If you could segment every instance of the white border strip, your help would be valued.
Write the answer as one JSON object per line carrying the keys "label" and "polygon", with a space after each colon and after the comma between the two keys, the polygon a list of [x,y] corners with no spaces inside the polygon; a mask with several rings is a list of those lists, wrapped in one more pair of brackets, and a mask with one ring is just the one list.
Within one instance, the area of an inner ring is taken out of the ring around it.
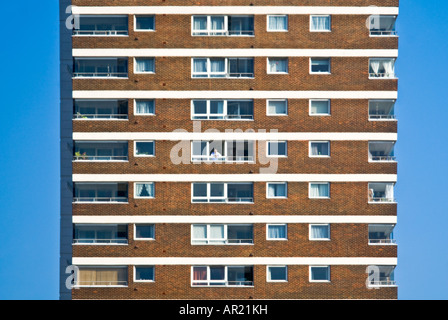
{"label": "white border strip", "polygon": [[105,257],[97,258],[73,257],[72,262],[75,265],[156,265],[267,265],[271,264],[294,265],[397,265],[397,258],[391,257],[384,258],[376,257],[233,257],[229,258],[225,257],[206,257],[202,258],[190,257],[134,257],[112,258]]}
{"label": "white border strip", "polygon": [[238,91],[176,91],[172,90],[168,91],[148,91],[140,90],[136,91],[116,90],[108,90],[102,91],[90,90],[82,91],[84,90],[75,91],[73,93],[73,99],[157,99],[161,98],[170,99],[225,99],[229,98],[238,99],[329,99],[397,99],[398,95],[397,91],[256,91],[252,90]]}
{"label": "white border strip", "polygon": [[373,14],[398,15],[399,11],[399,7],[384,7],[370,6],[366,7],[344,6],[103,6],[88,6],[84,7],[80,6],[72,6],[73,14],[178,14],[182,15],[201,14],[330,14],[353,15],[369,15]]}
{"label": "white border strip", "polygon": [[397,174],[73,174],[73,182],[145,182],[149,181],[154,182],[234,182],[265,182],[272,181],[295,182],[386,182],[397,182]]}
{"label": "white border strip", "polygon": [[168,140],[172,141],[213,140],[241,140],[243,136],[247,140],[285,140],[304,141],[315,140],[338,141],[397,141],[397,133],[361,132],[362,133],[354,132],[289,132],[239,132],[235,130],[237,132],[207,132],[207,130],[203,132],[110,132],[73,132],[73,140],[98,141],[104,140],[107,141],[122,141],[145,140]]}
{"label": "white border strip", "polygon": [[358,223],[363,224],[367,223],[378,224],[397,224],[397,216],[332,216],[324,215],[320,216],[304,215],[265,215],[258,215],[254,216],[242,215],[237,216],[233,215],[215,216],[193,216],[189,215],[159,216],[73,216],[72,223],[87,224],[120,224],[143,223],[161,223],[180,224],[203,223],[293,223]]}
{"label": "white border strip", "polygon": [[394,49],[195,49],[159,49],[156,48],[152,49],[72,49],[73,57],[158,57],[162,56],[173,57],[398,57],[398,50]]}

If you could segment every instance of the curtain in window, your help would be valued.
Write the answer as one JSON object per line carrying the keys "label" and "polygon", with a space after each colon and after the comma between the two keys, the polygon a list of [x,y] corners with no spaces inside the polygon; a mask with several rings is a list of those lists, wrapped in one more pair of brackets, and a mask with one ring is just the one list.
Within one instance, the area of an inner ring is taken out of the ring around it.
{"label": "curtain in window", "polygon": [[269,184],[268,187],[268,196],[271,197],[275,197],[276,193],[276,185],[274,184]]}
{"label": "curtain in window", "polygon": [[378,75],[380,67],[380,61],[378,60],[370,60],[370,64],[371,70],[374,74],[374,75]]}
{"label": "curtain in window", "polygon": [[193,62],[193,71],[199,73],[203,73],[207,72],[207,59],[194,59]]}
{"label": "curtain in window", "polygon": [[270,16],[269,19],[269,29],[272,30],[287,30],[287,17],[285,16]]}
{"label": "curtain in window", "polygon": [[193,270],[193,280],[207,280],[207,267],[194,267]]}
{"label": "curtain in window", "polygon": [[210,101],[210,114],[223,114],[224,101]]}
{"label": "curtain in window", "polygon": [[328,109],[329,102],[327,101],[312,101],[311,104],[311,113],[314,114],[327,114],[329,107]]}
{"label": "curtain in window", "polygon": [[390,201],[393,201],[394,197],[394,188],[393,184],[386,184],[385,189],[385,198]]}
{"label": "curtain in window", "polygon": [[224,17],[213,17],[212,15],[211,20],[211,30],[217,31],[221,31],[225,29],[224,26]]}
{"label": "curtain in window", "polygon": [[285,226],[274,226],[270,225],[268,229],[268,234],[269,238],[286,238],[286,230]]}
{"label": "curtain in window", "polygon": [[211,225],[210,228],[210,239],[213,239],[215,243],[218,242],[224,242],[224,226],[222,225]]}
{"label": "curtain in window", "polygon": [[318,144],[314,143],[310,145],[312,146],[311,147],[312,155],[319,155],[319,151]]}
{"label": "curtain in window", "polygon": [[136,64],[136,72],[154,72],[154,59],[137,59],[135,60]]}
{"label": "curtain in window", "polygon": [[193,238],[196,239],[206,239],[207,237],[207,226],[205,225],[194,225],[193,228]]}
{"label": "curtain in window", "polygon": [[207,17],[195,17],[194,20],[193,25],[193,29],[196,31],[206,30],[207,28]]}
{"label": "curtain in window", "polygon": [[330,30],[330,18],[327,16],[313,16],[312,19],[312,30],[321,31]]}
{"label": "curtain in window", "polygon": [[153,114],[154,112],[154,101],[136,101],[136,113],[139,114]]}
{"label": "curtain in window", "polygon": [[286,102],[284,101],[269,101],[268,110],[269,114],[286,114]]}
{"label": "curtain in window", "polygon": [[287,72],[287,60],[285,59],[269,59],[269,64],[270,72]]}
{"label": "curtain in window", "polygon": [[209,70],[213,73],[221,73],[225,71],[225,60],[223,59],[210,59],[210,66],[211,70]]}
{"label": "curtain in window", "polygon": [[311,238],[314,239],[328,239],[329,237],[328,226],[326,225],[321,226],[315,225],[313,226],[311,226]]}
{"label": "curtain in window", "polygon": [[385,71],[385,76],[388,77],[394,77],[394,62],[396,62],[392,59],[390,60],[384,60],[383,63],[383,67]]}
{"label": "curtain in window", "polygon": [[328,184],[311,184],[310,187],[310,197],[328,197],[329,195],[329,189]]}
{"label": "curtain in window", "polygon": [[139,197],[153,197],[154,195],[154,184],[143,184],[140,183],[136,184],[136,195]]}

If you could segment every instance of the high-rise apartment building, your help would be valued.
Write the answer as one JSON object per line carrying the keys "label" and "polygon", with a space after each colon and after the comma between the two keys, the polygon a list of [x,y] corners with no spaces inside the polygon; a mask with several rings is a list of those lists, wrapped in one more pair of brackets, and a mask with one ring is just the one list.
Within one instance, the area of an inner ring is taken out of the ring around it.
{"label": "high-rise apartment building", "polygon": [[170,0],[60,0],[61,64],[61,299],[397,299],[397,287],[393,276],[397,261],[397,247],[392,234],[397,221],[397,205],[394,198],[397,168],[393,149],[398,136],[394,107],[397,96],[397,79],[394,66],[398,55],[398,38],[395,27],[398,11],[398,0],[273,0],[174,1]]}

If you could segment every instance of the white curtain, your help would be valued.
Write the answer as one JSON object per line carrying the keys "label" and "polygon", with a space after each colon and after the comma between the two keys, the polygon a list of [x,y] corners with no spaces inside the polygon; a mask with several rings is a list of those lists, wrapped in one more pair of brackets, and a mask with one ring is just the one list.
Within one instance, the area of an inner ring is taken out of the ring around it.
{"label": "white curtain", "polygon": [[321,225],[323,226],[317,225],[313,225],[315,226],[311,226],[311,238],[314,239],[328,239],[329,237],[329,229],[327,225]]}
{"label": "white curtain", "polygon": [[194,18],[193,27],[194,31],[202,31],[207,29],[207,17],[196,17]]}
{"label": "white curtain", "polygon": [[319,31],[323,31],[330,30],[330,17],[328,16],[313,16],[312,19],[312,30]]}
{"label": "white curtain", "polygon": [[275,197],[276,194],[275,190],[276,192],[276,185],[274,184],[269,184],[268,187],[268,196],[271,197]]}
{"label": "white curtain", "polygon": [[216,31],[222,31],[225,29],[224,26],[224,17],[211,17],[211,30]]}
{"label": "white curtain", "polygon": [[136,72],[154,72],[154,59],[150,58],[152,59],[136,59]]}
{"label": "white curtain", "polygon": [[154,101],[150,100],[152,101],[136,101],[136,114],[153,114],[154,112]]}
{"label": "white curtain", "polygon": [[329,103],[329,101],[312,101],[311,104],[311,114],[327,114],[329,111],[329,107],[328,109]]}
{"label": "white curtain", "polygon": [[196,239],[206,239],[207,237],[207,226],[205,225],[194,225],[193,228],[193,238]]}
{"label": "white curtain", "polygon": [[272,30],[287,30],[287,17],[285,16],[270,16],[269,19],[269,29]]}
{"label": "white curtain", "polygon": [[224,238],[224,226],[222,225],[211,225],[210,228],[210,239],[212,239],[214,243],[219,242],[221,242],[220,243],[225,241]]}
{"label": "white curtain", "polygon": [[207,59],[194,59],[193,62],[193,68],[194,72],[203,73],[207,72]]}
{"label": "white curtain", "polygon": [[392,184],[386,184],[385,191],[385,198],[389,201],[393,201],[394,197],[394,185]]}
{"label": "white curtain", "polygon": [[385,71],[385,76],[388,77],[393,77],[395,76],[394,69],[394,62],[396,62],[392,59],[390,60],[384,60],[383,63],[383,67]]}
{"label": "white curtain", "polygon": [[136,186],[136,195],[139,197],[153,197],[154,195],[154,184],[149,184],[137,183]]}
{"label": "white curtain", "polygon": [[211,70],[209,70],[213,73],[221,73],[225,71],[225,60],[223,59],[211,59],[210,62]]}
{"label": "white curtain", "polygon": [[372,70],[375,75],[378,75],[380,66],[380,61],[378,60],[370,60],[370,66]]}
{"label": "white curtain", "polygon": [[286,114],[286,101],[269,101],[268,110],[270,115],[271,114]]}
{"label": "white curtain", "polygon": [[314,198],[315,197],[328,197],[329,195],[329,188],[328,184],[324,184],[316,183],[310,185],[310,197]]}
{"label": "white curtain", "polygon": [[270,72],[287,72],[287,60],[285,59],[269,59],[269,62]]}
{"label": "white curtain", "polygon": [[268,231],[269,238],[286,238],[286,230],[285,226],[281,225],[278,226],[270,225]]}

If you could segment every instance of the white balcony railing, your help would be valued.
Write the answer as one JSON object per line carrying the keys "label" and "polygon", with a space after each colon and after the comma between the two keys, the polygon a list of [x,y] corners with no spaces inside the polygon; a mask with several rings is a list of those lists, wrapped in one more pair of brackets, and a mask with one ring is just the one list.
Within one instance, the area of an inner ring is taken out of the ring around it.
{"label": "white balcony railing", "polygon": [[396,161],[396,157],[394,156],[371,156],[370,159],[372,161]]}
{"label": "white balcony railing", "polygon": [[129,198],[125,197],[74,197],[73,202],[78,203],[88,202],[89,203],[102,203],[121,202],[127,202]]}
{"label": "white balcony railing", "polygon": [[85,114],[77,113],[73,115],[73,119],[128,119],[128,115],[126,114]]}
{"label": "white balcony railing", "polygon": [[198,197],[194,197],[196,198],[192,198],[192,202],[197,203],[253,203],[254,200],[253,197],[239,197],[219,198],[214,198]]}
{"label": "white balcony railing", "polygon": [[125,30],[73,30],[73,35],[77,36],[81,35],[85,35],[104,36],[127,36],[129,31]]}
{"label": "white balcony railing", "polygon": [[206,239],[196,239],[192,240],[192,244],[202,245],[200,244],[215,245],[236,244],[253,244],[255,240],[251,239],[221,239],[223,240],[217,239],[212,240]]}
{"label": "white balcony railing", "polygon": [[396,244],[396,239],[369,239],[369,244]]}
{"label": "white balcony railing", "polygon": [[193,156],[192,159],[193,162],[253,162],[255,157],[251,156],[225,156],[221,157],[205,156]]}
{"label": "white balcony railing", "polygon": [[128,160],[128,156],[96,156],[82,155],[78,155],[80,156],[75,156],[72,158],[76,161],[126,161]]}
{"label": "white balcony railing", "polygon": [[397,31],[393,30],[370,30],[370,35],[377,36],[395,36],[399,33]]}
{"label": "white balcony railing", "polygon": [[211,115],[201,115],[197,114],[192,116],[193,121],[194,120],[253,120],[255,116],[251,115],[225,115],[221,114]]}
{"label": "white balcony railing", "polygon": [[389,287],[397,286],[396,281],[392,280],[384,279],[386,280],[372,281],[369,284],[369,286],[374,286]]}
{"label": "white balcony railing", "polygon": [[369,200],[369,202],[376,203],[394,203],[396,202],[394,198],[378,197],[370,197]]}
{"label": "white balcony railing", "polygon": [[192,33],[193,36],[253,36],[254,34],[254,30],[227,30],[229,31],[223,30],[221,31],[217,30],[213,30],[209,31],[205,30],[194,30]]}
{"label": "white balcony railing", "polygon": [[76,281],[75,284],[75,286],[79,287],[86,286],[95,286],[99,287],[108,286],[127,286],[129,282],[125,281]]}
{"label": "white balcony railing", "polygon": [[205,281],[196,280],[191,284],[194,286],[223,286],[236,287],[253,286],[253,281],[244,281],[246,280],[240,281],[222,281],[218,280],[214,281],[213,280]]}
{"label": "white balcony railing", "polygon": [[124,78],[128,77],[128,73],[126,72],[74,72],[73,75],[74,78],[120,78]]}
{"label": "white balcony railing", "polygon": [[374,78],[391,79],[395,79],[396,77],[394,73],[369,73],[369,78]]}
{"label": "white balcony railing", "polygon": [[369,119],[374,120],[392,120],[396,119],[396,116],[394,115],[378,114],[369,114]]}
{"label": "white balcony railing", "polygon": [[129,241],[125,238],[104,239],[84,239],[80,238],[78,239],[74,239],[73,242],[75,244],[127,244],[128,242]]}

